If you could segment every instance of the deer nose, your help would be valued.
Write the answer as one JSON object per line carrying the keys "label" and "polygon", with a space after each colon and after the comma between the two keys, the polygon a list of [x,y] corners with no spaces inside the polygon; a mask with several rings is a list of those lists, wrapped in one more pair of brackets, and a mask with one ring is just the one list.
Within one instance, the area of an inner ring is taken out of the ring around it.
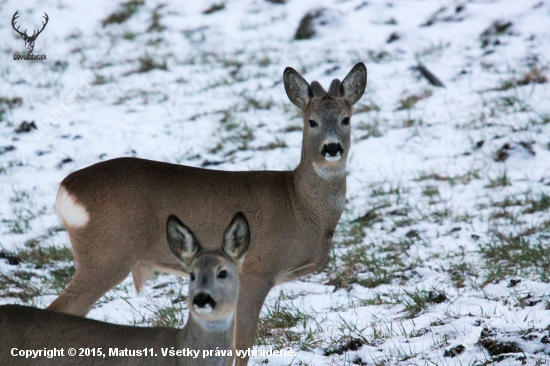
{"label": "deer nose", "polygon": [[216,303],[212,297],[208,294],[202,293],[198,293],[200,294],[195,295],[193,299],[193,305],[196,311],[200,314],[207,314],[211,312],[215,307]]}
{"label": "deer nose", "polygon": [[328,143],[330,144],[325,144],[322,150],[321,154],[326,158],[332,157],[332,158],[336,157],[340,157],[343,154],[344,150],[340,144],[338,143]]}
{"label": "deer nose", "polygon": [[340,144],[335,143],[331,143],[327,145],[326,146],[326,152],[331,156],[335,156],[340,150]]}

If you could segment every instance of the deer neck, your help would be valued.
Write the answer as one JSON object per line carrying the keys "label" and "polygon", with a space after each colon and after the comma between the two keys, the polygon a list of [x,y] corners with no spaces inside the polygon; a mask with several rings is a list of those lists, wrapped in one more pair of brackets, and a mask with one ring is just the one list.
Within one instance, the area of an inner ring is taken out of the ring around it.
{"label": "deer neck", "polygon": [[340,165],[328,170],[311,161],[302,148],[302,156],[300,164],[294,171],[294,182],[296,198],[299,205],[305,207],[324,223],[329,226],[335,226],[340,218],[345,204],[346,188],[346,161],[342,161]]}
{"label": "deer neck", "polygon": [[[234,334],[235,317],[233,313],[217,321],[206,321],[194,315],[191,311],[188,320],[184,328],[179,331],[177,337],[177,344],[179,349],[186,348],[197,350],[224,350],[225,351],[232,350]],[[196,359],[202,359],[207,365],[226,365],[226,357],[217,357],[214,355],[203,359],[202,351]]]}

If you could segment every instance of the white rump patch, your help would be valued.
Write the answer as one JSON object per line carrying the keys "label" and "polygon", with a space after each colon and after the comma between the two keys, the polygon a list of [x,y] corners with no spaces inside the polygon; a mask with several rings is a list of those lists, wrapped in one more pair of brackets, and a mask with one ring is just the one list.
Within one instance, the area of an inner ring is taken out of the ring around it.
{"label": "white rump patch", "polygon": [[78,204],[72,195],[62,186],[61,186],[58,193],[56,201],[55,208],[57,214],[66,226],[75,227],[82,227],[86,225],[89,220],[89,216],[86,210],[82,205]]}

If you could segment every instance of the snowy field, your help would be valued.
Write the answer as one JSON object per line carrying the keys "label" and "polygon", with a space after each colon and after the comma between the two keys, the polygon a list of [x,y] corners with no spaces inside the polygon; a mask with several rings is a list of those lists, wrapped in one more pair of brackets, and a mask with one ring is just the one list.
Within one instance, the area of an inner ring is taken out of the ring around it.
{"label": "snowy field", "polygon": [[[0,302],[46,307],[65,288],[75,271],[68,237],[52,209],[59,182],[72,171],[115,157],[130,156],[223,170],[287,170],[296,167],[300,158],[302,120],[286,96],[281,78],[285,67],[292,66],[310,82],[318,79],[326,88],[334,77],[342,79],[356,62],[366,62],[369,85],[352,118],[352,144],[348,166],[347,206],[339,224],[330,258],[314,275],[272,289],[264,306],[256,343],[258,349],[294,349],[296,357],[253,357],[250,364],[291,365],[550,365],[550,1],[528,0],[368,0],[356,0],[128,1],[4,1],[0,1],[0,258]],[[182,326],[187,318],[186,278],[159,273],[140,296],[135,292],[131,276],[101,299],[88,316],[120,324]],[[13,60],[13,54],[25,54],[24,42],[11,27],[10,20],[17,9],[21,28],[39,28],[45,11],[50,23],[36,40],[34,54],[47,54],[47,61]]]}

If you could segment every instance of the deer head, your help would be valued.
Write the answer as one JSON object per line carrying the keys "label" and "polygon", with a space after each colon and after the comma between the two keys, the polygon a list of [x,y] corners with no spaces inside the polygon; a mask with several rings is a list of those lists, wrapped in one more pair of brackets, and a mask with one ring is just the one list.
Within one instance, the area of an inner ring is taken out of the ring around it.
{"label": "deer head", "polygon": [[310,86],[303,77],[292,68],[287,68],[283,76],[286,93],[292,103],[301,109],[304,123],[303,153],[313,165],[318,174],[325,178],[342,176],[345,172],[345,165],[351,141],[350,134],[351,130],[350,119],[353,110],[353,106],[363,95],[367,82],[367,71],[364,63],[357,63],[341,83],[339,79],[333,79],[328,92],[315,80]]}
{"label": "deer head", "polygon": [[38,36],[44,29],[48,22],[49,18],[47,14],[44,15],[45,21],[43,25],[41,30],[34,30],[32,36],[27,36],[27,29],[23,33],[19,31],[19,25],[16,29],[16,20],[19,16],[17,10],[12,19],[12,26],[14,30],[18,33],[25,42],[25,46],[28,54],[32,53],[34,48],[34,44]]}
{"label": "deer head", "polygon": [[222,247],[216,251],[209,251],[203,248],[191,230],[184,225],[176,216],[172,215],[167,219],[167,237],[170,248],[174,254],[187,264],[190,276],[189,293],[190,311],[196,319],[202,319],[206,321],[215,321],[226,317],[235,311],[239,289],[238,282],[238,273],[250,245],[250,234],[248,222],[242,213],[237,213],[224,233]]}

